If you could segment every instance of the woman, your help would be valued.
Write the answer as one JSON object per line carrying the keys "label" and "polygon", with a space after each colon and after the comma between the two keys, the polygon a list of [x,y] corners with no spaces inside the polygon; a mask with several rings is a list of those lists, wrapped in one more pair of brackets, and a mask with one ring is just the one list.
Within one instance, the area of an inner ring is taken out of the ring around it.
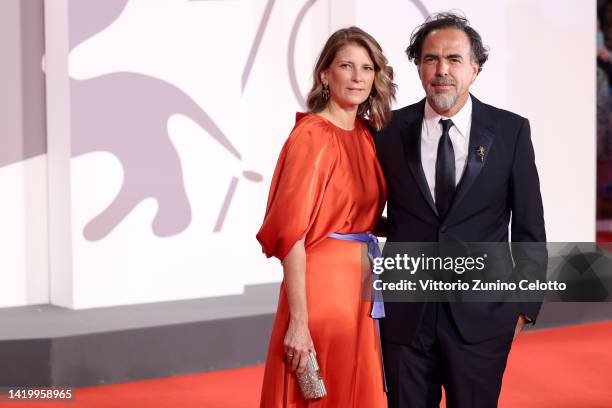
{"label": "woman", "polygon": [[[370,317],[371,303],[362,300],[362,243],[345,234],[371,232],[385,205],[386,189],[368,125],[380,130],[390,116],[390,104],[394,96],[393,72],[376,41],[368,34],[355,26],[335,32],[327,41],[316,64],[313,77],[314,83],[307,100],[309,113],[297,115],[297,122],[281,152],[272,181],[264,222],[257,236],[267,257],[274,256],[282,261],[285,276],[280,290],[279,303],[268,352],[260,407],[385,407],[386,400],[376,322]],[[318,400],[304,400],[295,375],[304,371],[309,351],[315,351],[328,395]]]}

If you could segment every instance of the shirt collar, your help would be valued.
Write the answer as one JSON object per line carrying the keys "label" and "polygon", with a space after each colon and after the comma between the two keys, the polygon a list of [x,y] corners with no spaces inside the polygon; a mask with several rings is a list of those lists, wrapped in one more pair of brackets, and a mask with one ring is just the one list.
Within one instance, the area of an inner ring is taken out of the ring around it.
{"label": "shirt collar", "polygon": [[[454,116],[450,118],[461,136],[466,139],[468,131],[472,112],[472,102],[470,94],[465,104]],[[424,121],[430,135],[432,134],[434,129],[441,133],[441,127],[439,123],[439,119],[448,119],[448,118],[440,115],[434,111],[426,99]]]}

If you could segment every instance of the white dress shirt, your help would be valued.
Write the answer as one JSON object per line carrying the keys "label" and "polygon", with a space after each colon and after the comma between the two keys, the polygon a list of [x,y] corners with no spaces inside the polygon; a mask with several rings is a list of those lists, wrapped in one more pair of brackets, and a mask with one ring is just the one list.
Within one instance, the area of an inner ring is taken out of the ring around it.
{"label": "white dress shirt", "polygon": [[440,119],[451,119],[454,125],[449,129],[449,134],[454,151],[455,161],[455,180],[457,185],[460,181],[466,166],[469,147],[469,139],[472,116],[472,104],[471,97],[468,97],[467,101],[460,111],[450,118],[444,117],[435,112],[426,100],[421,137],[421,163],[432,197],[435,203],[435,191],[436,165],[438,145],[442,134],[442,125],[439,123]]}

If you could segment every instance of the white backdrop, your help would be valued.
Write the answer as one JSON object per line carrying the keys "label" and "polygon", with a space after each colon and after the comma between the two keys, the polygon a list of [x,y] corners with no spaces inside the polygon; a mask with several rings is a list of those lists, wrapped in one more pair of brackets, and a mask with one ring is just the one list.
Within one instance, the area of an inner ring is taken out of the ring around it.
{"label": "white backdrop", "polygon": [[[97,7],[118,8],[72,13],[67,27],[59,27],[55,41],[61,41],[62,28],[70,33],[68,121],[63,127],[73,156],[67,164],[70,177],[53,176],[50,187],[64,186],[69,197],[64,206],[70,219],[54,223],[64,225],[68,239],[50,248],[69,257],[68,269],[51,268],[50,277],[57,305],[82,308],[237,294],[243,291],[245,285],[279,281],[283,273],[277,261],[265,259],[255,237],[264,213],[269,184],[277,155],[293,124],[295,112],[303,109],[300,100],[310,87],[312,66],[324,41],[334,29],[354,23],[377,37],[395,70],[399,90],[397,107],[418,101],[424,95],[414,67],[403,54],[413,28],[423,21],[422,9],[432,12],[453,8],[463,10],[492,52],[472,91],[481,100],[529,117],[541,181],[549,241],[592,241],[595,233],[595,149],[594,6],[583,2],[510,0],[488,1],[329,0],[309,1],[238,0],[214,1],[178,0],[111,0]],[[116,223],[88,230],[88,225],[119,197],[122,185],[134,172],[144,174],[141,184],[159,185],[166,172],[154,173],[165,165],[156,158],[160,151],[177,158],[182,178],[174,180],[184,187],[188,211],[165,213],[167,224],[162,233],[153,228],[163,197],[155,194],[138,198]],[[190,111],[175,109],[152,135],[142,131],[142,123],[153,123],[168,98],[149,92],[162,84],[191,98],[228,139],[240,156],[214,138],[214,132]],[[4,192],[12,182],[27,183],[14,169],[0,168],[0,179]],[[8,290],[18,292],[25,286],[25,265],[16,265]],[[0,298],[0,307],[28,304],[26,297]],[[79,25],[78,19],[98,18],[108,12],[109,20]],[[16,219],[9,227],[20,231],[24,226]]]}

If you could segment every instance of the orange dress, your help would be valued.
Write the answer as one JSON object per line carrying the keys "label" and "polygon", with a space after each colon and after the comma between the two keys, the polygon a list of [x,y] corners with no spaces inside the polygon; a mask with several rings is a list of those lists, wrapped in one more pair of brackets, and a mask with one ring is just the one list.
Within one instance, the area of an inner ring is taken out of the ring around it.
{"label": "orange dress", "polygon": [[289,308],[284,284],[281,284],[278,307],[269,346],[262,389],[261,408],[293,407],[340,408],[360,407],[375,408],[386,406],[379,341],[375,321],[370,317],[371,303],[362,300],[362,284],[364,273],[362,269],[365,243],[328,238],[331,233],[358,233],[372,230],[384,207],[386,195],[386,187],[371,135],[363,123],[358,120],[354,130],[347,131],[337,127],[318,114],[297,114],[297,123],[281,151],[271,184],[265,219],[257,236],[266,255],[283,259],[298,240],[305,238],[306,262],[306,291],[310,333],[327,390],[327,396],[317,400],[304,400],[295,376],[286,362],[283,343],[289,320]]}

